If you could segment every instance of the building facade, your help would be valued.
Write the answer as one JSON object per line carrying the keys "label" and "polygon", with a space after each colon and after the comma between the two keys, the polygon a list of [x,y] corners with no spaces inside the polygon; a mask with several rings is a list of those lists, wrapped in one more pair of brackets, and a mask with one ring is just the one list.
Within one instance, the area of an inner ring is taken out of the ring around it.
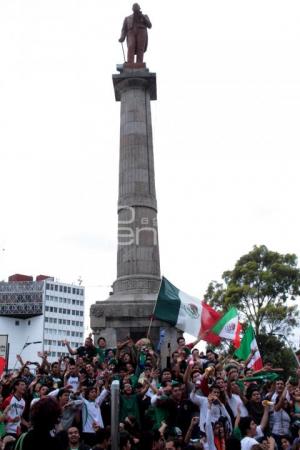
{"label": "building facade", "polygon": [[84,337],[84,314],[85,292],[84,287],[78,285],[63,283],[51,277],[40,275],[34,280],[31,276],[17,275],[10,276],[7,282],[0,282],[0,335],[8,335],[8,353],[7,357],[9,370],[17,366],[15,357],[20,353],[24,361],[36,362],[40,360],[37,354],[40,351],[48,351],[49,361],[54,361],[68,353],[63,342],[67,338],[72,348],[76,348],[82,344]]}

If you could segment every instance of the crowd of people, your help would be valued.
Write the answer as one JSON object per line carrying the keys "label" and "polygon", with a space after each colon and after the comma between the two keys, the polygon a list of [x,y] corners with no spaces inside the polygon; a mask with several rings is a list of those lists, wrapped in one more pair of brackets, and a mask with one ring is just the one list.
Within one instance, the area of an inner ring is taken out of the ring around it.
{"label": "crowd of people", "polygon": [[109,449],[111,445],[111,383],[118,379],[120,387],[119,418],[119,450],[185,450],[189,449],[220,450],[274,450],[300,450],[300,369],[295,369],[294,377],[286,379],[284,369],[272,367],[272,361],[264,361],[264,367],[256,372],[251,368],[251,357],[246,361],[239,361],[209,348],[203,353],[196,348],[198,340],[187,345],[183,336],[178,338],[177,345],[167,359],[166,367],[161,367],[160,353],[155,351],[147,337],[134,343],[130,337],[113,348],[100,336],[95,346],[90,335],[83,345],[73,350],[68,341],[64,342],[69,355],[56,362],[48,363],[47,353],[38,353],[40,360],[33,372],[32,367],[19,356],[20,369],[2,375],[0,387],[0,450],[99,450]]}

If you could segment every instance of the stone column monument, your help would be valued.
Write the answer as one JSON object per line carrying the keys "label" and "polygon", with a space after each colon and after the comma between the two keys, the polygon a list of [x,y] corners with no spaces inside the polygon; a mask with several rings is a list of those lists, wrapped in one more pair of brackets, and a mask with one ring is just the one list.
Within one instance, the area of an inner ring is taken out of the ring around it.
{"label": "stone column monument", "polygon": [[[120,124],[119,190],[118,209],[118,234],[117,277],[113,285],[113,292],[107,300],[96,302],[91,308],[91,327],[95,333],[95,337],[104,336],[110,346],[114,346],[118,340],[123,340],[129,335],[135,340],[146,337],[160,285],[160,269],[157,218],[157,206],[155,186],[153,147],[151,113],[150,100],[156,100],[156,74],[149,72],[144,63],[138,62],[134,63],[130,62],[118,67],[120,73],[113,75],[113,81],[115,100],[121,103]],[[162,347],[162,353],[166,356],[171,344],[174,349],[176,345],[177,331],[165,323],[154,320],[151,327],[150,336],[154,344],[158,343],[161,330],[165,329],[165,337]]]}

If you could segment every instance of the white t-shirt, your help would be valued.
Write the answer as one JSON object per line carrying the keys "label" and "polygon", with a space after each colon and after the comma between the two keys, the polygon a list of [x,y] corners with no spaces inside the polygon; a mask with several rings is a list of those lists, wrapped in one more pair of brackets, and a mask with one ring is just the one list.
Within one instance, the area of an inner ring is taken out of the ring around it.
{"label": "white t-shirt", "polygon": [[84,399],[84,403],[82,413],[83,428],[82,431],[86,433],[96,433],[92,423],[96,423],[100,428],[104,428],[100,407],[103,402],[107,396],[109,392],[104,388],[98,397],[97,397],[95,401],[91,401]]}
{"label": "white t-shirt", "polygon": [[[205,425],[208,408],[208,401],[207,397],[201,396],[197,394],[193,391],[190,395],[190,400],[195,404],[199,406],[200,413],[199,426],[201,431],[205,432]],[[221,416],[227,418],[229,427],[231,432],[231,419],[226,409],[223,404],[217,404],[213,404],[211,408],[211,421],[214,422],[218,421]]]}
{"label": "white t-shirt", "polygon": [[80,381],[79,383],[79,377],[77,376],[71,376],[71,374],[67,380],[67,384],[72,386],[71,390],[74,392],[77,392]]}
{"label": "white t-shirt", "polygon": [[254,438],[251,437],[244,437],[241,441],[241,450],[251,450],[252,446],[259,443],[255,438],[258,438],[263,437],[264,434],[260,426],[257,426],[256,430],[256,434]]}
{"label": "white t-shirt", "polygon": [[241,417],[245,417],[249,415],[248,411],[239,395],[233,393],[231,397],[228,397],[227,401],[233,413],[234,417],[236,417],[238,412],[238,406],[240,407]]}

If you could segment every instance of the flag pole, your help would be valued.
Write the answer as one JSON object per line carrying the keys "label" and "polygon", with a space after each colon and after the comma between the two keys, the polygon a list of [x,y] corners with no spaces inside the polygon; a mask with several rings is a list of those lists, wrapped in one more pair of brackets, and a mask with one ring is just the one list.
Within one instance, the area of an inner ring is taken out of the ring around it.
{"label": "flag pole", "polygon": [[148,340],[149,338],[151,329],[154,318],[154,312],[157,304],[159,292],[160,292],[162,282],[163,278],[163,275],[161,278],[158,294],[156,300],[151,317],[150,322],[147,333],[146,337],[147,337]]}

